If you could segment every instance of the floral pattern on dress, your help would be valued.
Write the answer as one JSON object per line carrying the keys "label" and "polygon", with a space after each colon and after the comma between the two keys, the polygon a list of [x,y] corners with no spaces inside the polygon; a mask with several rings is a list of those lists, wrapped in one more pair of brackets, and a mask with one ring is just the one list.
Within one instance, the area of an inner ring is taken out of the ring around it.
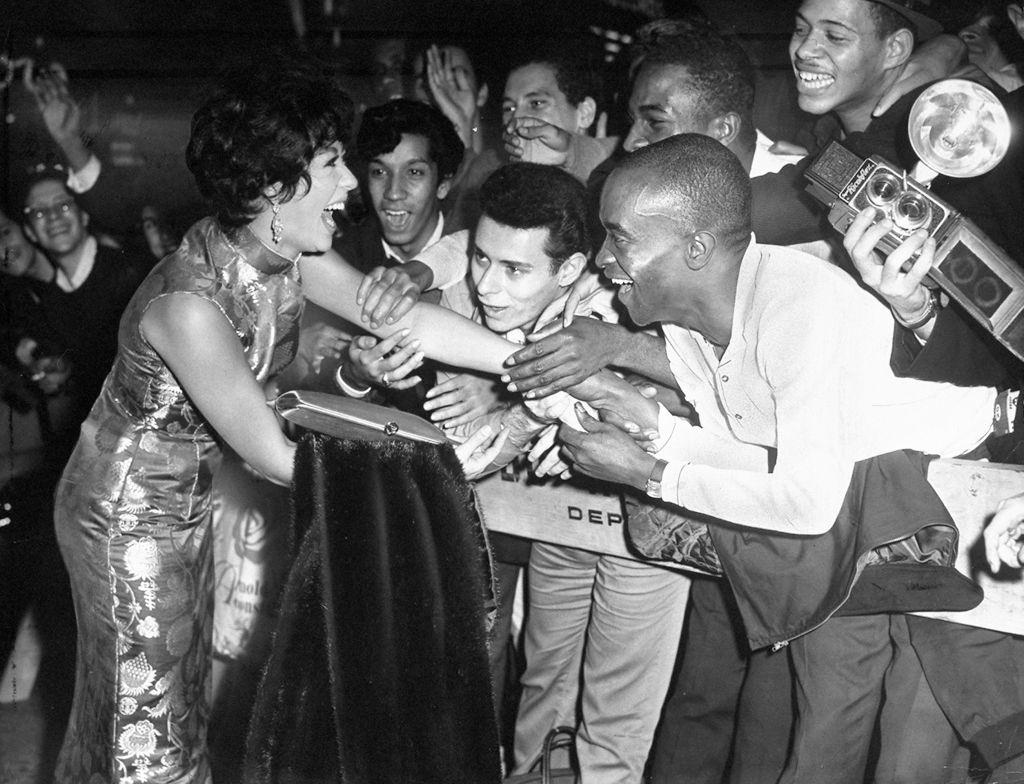
{"label": "floral pattern on dress", "polygon": [[296,267],[260,245],[249,232],[227,237],[210,218],[191,228],[178,251],[160,263],[140,286],[121,321],[118,358],[86,423],[57,492],[57,537],[71,578],[78,619],[80,651],[72,715],[55,776],[57,784],[209,784],[206,750],[213,600],[212,536],[208,533],[212,514],[211,491],[220,451],[212,431],[138,329],[143,314],[155,297],[185,291],[207,298],[221,310],[234,327],[253,373],[261,384],[293,358],[302,303]]}

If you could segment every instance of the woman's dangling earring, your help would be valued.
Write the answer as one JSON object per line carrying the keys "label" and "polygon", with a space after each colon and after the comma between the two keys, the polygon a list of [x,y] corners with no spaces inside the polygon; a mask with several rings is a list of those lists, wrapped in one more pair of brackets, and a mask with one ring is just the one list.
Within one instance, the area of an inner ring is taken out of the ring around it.
{"label": "woman's dangling earring", "polygon": [[280,208],[278,204],[274,203],[272,207],[273,216],[271,224],[272,239],[275,244],[279,244],[281,242],[283,230],[283,226],[280,214]]}

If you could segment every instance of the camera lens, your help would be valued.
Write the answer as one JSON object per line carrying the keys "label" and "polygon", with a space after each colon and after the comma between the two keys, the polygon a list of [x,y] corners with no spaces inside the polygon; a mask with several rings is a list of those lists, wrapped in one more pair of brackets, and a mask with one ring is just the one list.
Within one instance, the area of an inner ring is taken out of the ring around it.
{"label": "camera lens", "polygon": [[875,173],[869,181],[866,190],[866,196],[869,202],[878,207],[885,207],[893,203],[898,197],[902,189],[901,180],[892,173],[885,171],[880,171]]}
{"label": "camera lens", "polygon": [[927,198],[914,191],[908,191],[899,196],[893,210],[891,218],[895,226],[903,232],[909,233],[928,225],[931,217],[931,208]]}

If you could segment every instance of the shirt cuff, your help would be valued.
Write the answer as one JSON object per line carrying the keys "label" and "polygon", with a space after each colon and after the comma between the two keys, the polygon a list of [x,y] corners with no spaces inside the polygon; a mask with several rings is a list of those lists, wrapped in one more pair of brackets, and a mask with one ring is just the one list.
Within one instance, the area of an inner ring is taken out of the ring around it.
{"label": "shirt cuff", "polygon": [[652,444],[655,456],[665,448],[673,435],[675,430],[677,418],[671,414],[663,404],[658,403],[658,435]]}
{"label": "shirt cuff", "polygon": [[338,388],[347,396],[351,398],[360,399],[364,398],[372,391],[372,387],[359,388],[354,386],[346,381],[343,375],[344,364],[340,364],[335,371],[334,380]]}
{"label": "shirt cuff", "polygon": [[101,163],[95,155],[91,155],[84,166],[80,170],[70,172],[67,179],[67,187],[76,194],[81,194],[90,190],[96,184],[101,172]]}
{"label": "shirt cuff", "polygon": [[667,462],[661,481],[661,495],[662,499],[678,506],[684,506],[681,494],[684,469],[691,464],[687,461],[675,460]]}

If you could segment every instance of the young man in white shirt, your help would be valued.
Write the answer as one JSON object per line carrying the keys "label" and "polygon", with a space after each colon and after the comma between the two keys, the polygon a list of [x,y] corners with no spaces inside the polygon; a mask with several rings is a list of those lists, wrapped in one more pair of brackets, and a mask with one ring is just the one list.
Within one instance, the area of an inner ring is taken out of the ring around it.
{"label": "young man in white shirt", "polygon": [[667,338],[667,360],[677,384],[700,417],[699,427],[678,419],[637,395],[634,408],[637,431],[648,434],[651,454],[624,431],[582,415],[586,434],[562,428],[563,447],[579,472],[642,489],[677,506],[728,522],[712,525],[712,535],[740,603],[751,648],[790,645],[796,674],[798,715],[794,745],[782,782],[863,781],[872,731],[881,702],[882,678],[893,656],[889,635],[900,632],[902,616],[878,612],[850,617],[837,617],[877,544],[914,533],[902,529],[913,516],[888,514],[902,499],[868,490],[863,499],[882,512],[855,523],[848,514],[851,488],[862,488],[872,469],[864,461],[906,449],[951,457],[980,445],[990,430],[995,391],[896,378],[888,365],[893,320],[887,308],[857,286],[846,273],[792,250],[756,244],[750,237],[750,183],[736,158],[705,136],[683,134],[631,154],[609,178],[602,199],[601,218],[608,235],[596,261],[619,290],[619,298],[637,324],[661,323]]}

